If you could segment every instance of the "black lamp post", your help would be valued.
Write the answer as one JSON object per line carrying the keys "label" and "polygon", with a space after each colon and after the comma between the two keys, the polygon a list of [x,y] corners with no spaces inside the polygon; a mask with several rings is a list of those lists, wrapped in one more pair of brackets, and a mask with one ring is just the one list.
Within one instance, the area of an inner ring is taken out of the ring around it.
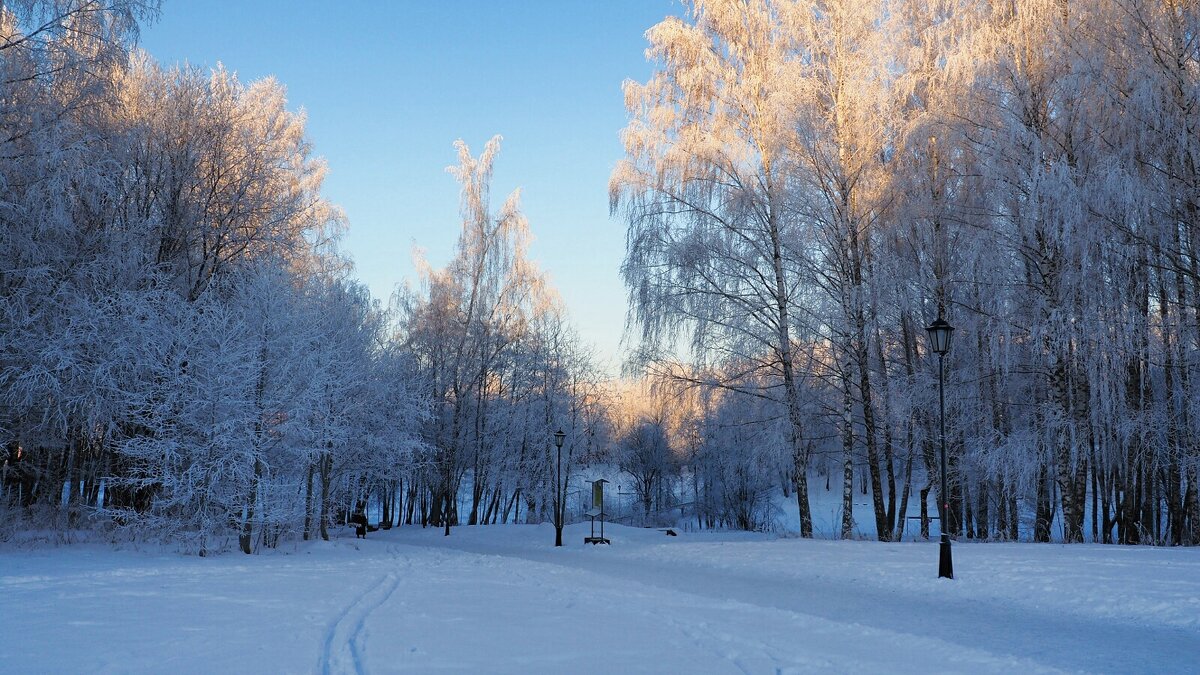
{"label": "black lamp post", "polygon": [[560,429],[553,434],[557,452],[556,484],[554,493],[555,497],[555,506],[554,521],[556,532],[555,547],[562,547],[563,511],[562,505],[563,497],[562,492],[561,469],[561,451],[565,437],[565,433]]}
{"label": "black lamp post", "polygon": [[939,373],[940,442],[941,448],[941,511],[940,515],[941,531],[939,570],[939,578],[953,579],[953,569],[950,538],[948,530],[949,496],[948,490],[944,392],[944,357],[949,349],[954,328],[944,320],[939,312],[937,320],[927,327],[927,331],[932,350],[938,355]]}

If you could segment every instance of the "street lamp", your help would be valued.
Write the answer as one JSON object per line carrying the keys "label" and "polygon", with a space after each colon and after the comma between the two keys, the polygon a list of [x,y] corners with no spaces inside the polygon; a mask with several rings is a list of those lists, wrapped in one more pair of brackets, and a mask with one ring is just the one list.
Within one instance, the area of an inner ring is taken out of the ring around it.
{"label": "street lamp", "polygon": [[939,578],[953,579],[953,569],[950,537],[947,529],[949,507],[948,492],[944,392],[944,356],[949,350],[954,328],[944,320],[939,310],[938,319],[926,328],[932,351],[938,355],[939,373],[940,442],[941,448],[941,511],[940,515],[941,533],[939,568]]}
{"label": "street lamp", "polygon": [[560,429],[553,434],[555,443],[557,450],[557,460],[555,493],[555,507],[554,520],[556,532],[555,547],[562,547],[563,512],[562,504],[563,498],[562,492],[561,469],[561,451],[565,437],[565,433]]}

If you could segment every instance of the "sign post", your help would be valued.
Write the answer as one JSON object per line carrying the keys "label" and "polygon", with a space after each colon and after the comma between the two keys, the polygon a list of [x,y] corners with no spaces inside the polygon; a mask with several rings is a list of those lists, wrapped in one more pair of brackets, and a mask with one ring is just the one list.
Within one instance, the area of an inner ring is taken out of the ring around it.
{"label": "sign post", "polygon": [[[604,479],[599,479],[592,482],[592,508],[585,513],[591,518],[591,536],[585,537],[585,543],[598,544],[611,544],[610,540],[604,536],[604,522],[605,514],[604,510],[603,487],[608,481]],[[600,524],[600,534],[596,537],[596,523],[598,517]]]}

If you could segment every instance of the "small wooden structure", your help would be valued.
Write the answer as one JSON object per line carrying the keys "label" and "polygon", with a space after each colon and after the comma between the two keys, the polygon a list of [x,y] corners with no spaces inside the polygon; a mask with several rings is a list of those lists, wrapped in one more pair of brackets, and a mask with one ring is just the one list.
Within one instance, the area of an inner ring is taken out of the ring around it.
{"label": "small wooden structure", "polygon": [[[604,536],[604,522],[605,516],[603,494],[603,484],[610,482],[602,478],[592,482],[592,507],[584,513],[591,519],[591,535],[585,538],[585,543],[598,544],[611,544],[611,541]],[[596,524],[598,518],[600,525],[600,534],[596,537]]]}

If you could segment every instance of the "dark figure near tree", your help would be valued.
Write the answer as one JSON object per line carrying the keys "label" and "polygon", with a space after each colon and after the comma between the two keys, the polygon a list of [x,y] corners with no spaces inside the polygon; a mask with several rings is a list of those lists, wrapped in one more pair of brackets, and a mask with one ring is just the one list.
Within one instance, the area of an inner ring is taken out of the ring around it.
{"label": "dark figure near tree", "polygon": [[367,530],[367,518],[365,512],[365,504],[359,501],[350,519],[351,523],[356,526],[356,538],[365,538]]}

